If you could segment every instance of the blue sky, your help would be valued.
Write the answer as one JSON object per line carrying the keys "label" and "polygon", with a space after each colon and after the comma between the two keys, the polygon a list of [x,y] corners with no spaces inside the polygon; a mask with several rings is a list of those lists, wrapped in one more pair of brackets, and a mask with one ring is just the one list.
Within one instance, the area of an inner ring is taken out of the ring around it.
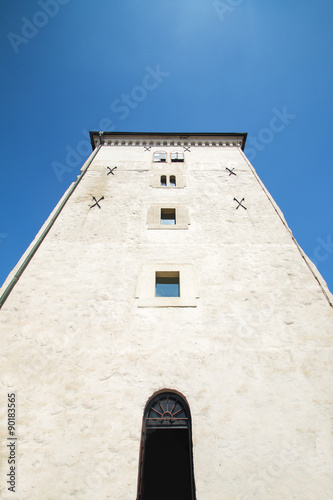
{"label": "blue sky", "polygon": [[[75,179],[88,153],[86,130],[198,132],[247,132],[250,136],[245,150],[261,178],[283,212],[299,244],[315,263],[332,291],[333,287],[333,233],[331,136],[332,128],[333,2],[326,0],[224,0],[14,0],[0,3],[1,108],[0,229],[0,284],[4,281],[71,182]],[[145,81],[148,85],[145,94],[138,89]]]}

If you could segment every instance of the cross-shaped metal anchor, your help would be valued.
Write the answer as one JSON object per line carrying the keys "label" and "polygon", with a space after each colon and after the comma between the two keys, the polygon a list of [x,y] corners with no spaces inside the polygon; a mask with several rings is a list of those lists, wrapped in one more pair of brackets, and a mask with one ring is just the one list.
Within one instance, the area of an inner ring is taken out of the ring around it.
{"label": "cross-shaped metal anchor", "polygon": [[226,169],[227,170],[229,171],[229,176],[232,175],[238,176],[237,175],[234,171],[234,167],[233,169],[229,169],[227,166]]}
{"label": "cross-shaped metal anchor", "polygon": [[239,202],[235,197],[234,199],[238,204],[237,208],[236,206],[236,211],[239,207],[239,206],[243,206],[241,207],[244,208],[246,210],[247,208],[243,205],[242,204],[242,203],[245,199],[246,198],[241,198],[243,199]]}
{"label": "cross-shaped metal anchor", "polygon": [[97,199],[93,196],[93,201],[95,202],[91,207],[90,205],[90,209],[97,205],[99,209],[101,208],[99,204],[100,201],[104,199],[104,196],[102,196],[99,200],[95,200]]}
{"label": "cross-shaped metal anchor", "polygon": [[151,147],[152,146],[145,146],[144,144],[145,151],[150,151]]}
{"label": "cross-shaped metal anchor", "polygon": [[186,151],[190,152],[190,146],[183,146],[184,150],[184,153]]}
{"label": "cross-shaped metal anchor", "polygon": [[116,166],[111,169],[110,167],[106,167],[109,169],[109,173],[108,171],[107,175],[111,174],[114,175],[113,170],[117,169],[117,166]]}

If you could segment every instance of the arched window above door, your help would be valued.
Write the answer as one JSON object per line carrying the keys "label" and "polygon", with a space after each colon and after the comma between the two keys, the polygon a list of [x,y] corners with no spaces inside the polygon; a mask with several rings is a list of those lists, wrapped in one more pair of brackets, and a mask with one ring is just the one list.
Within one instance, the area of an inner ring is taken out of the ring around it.
{"label": "arched window above door", "polygon": [[186,404],[179,395],[169,392],[171,393],[163,393],[154,398],[146,410],[145,415],[146,427],[153,427],[157,428],[164,427],[173,428],[180,427],[184,427],[188,428],[190,423],[190,418],[189,411]]}

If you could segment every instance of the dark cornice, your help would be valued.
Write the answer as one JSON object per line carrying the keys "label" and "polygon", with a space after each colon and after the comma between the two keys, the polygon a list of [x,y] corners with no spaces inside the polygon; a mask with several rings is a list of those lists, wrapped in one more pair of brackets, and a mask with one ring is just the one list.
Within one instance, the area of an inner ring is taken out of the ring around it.
{"label": "dark cornice", "polygon": [[214,132],[210,133],[205,132],[201,133],[180,132],[174,133],[176,132],[111,132],[105,131],[101,132],[97,131],[90,131],[90,135],[91,143],[93,150],[95,149],[95,138],[108,136],[109,137],[115,137],[115,138],[120,136],[125,137],[148,137],[148,136],[156,138],[178,137],[183,140],[187,140],[193,137],[207,137],[224,138],[231,137],[235,138],[237,137],[241,138],[242,142],[241,148],[244,151],[247,135],[247,133],[218,133]]}

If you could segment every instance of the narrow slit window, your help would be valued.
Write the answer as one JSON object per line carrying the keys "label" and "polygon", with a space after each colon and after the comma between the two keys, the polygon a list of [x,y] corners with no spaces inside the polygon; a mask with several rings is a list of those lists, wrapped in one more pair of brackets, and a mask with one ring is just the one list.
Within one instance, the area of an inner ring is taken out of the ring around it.
{"label": "narrow slit window", "polygon": [[176,176],[172,175],[171,175],[169,180],[170,182],[170,187],[176,187]]}
{"label": "narrow slit window", "polygon": [[179,271],[175,272],[156,272],[155,279],[155,297],[180,297]]}
{"label": "narrow slit window", "polygon": [[167,179],[165,175],[162,175],[160,179],[160,185],[164,187],[167,186]]}
{"label": "narrow slit window", "polygon": [[174,208],[161,208],[161,224],[164,225],[175,225],[176,223],[176,209]]}

